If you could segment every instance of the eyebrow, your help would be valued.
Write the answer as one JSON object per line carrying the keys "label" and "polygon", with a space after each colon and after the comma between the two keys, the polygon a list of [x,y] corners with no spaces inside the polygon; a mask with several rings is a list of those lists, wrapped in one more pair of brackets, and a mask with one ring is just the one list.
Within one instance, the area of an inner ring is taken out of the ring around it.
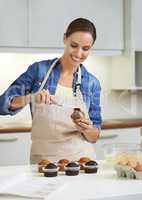
{"label": "eyebrow", "polygon": [[[78,45],[78,43],[74,41],[72,41],[70,42],[76,45]],[[84,47],[87,48],[91,48],[91,46],[89,45],[85,45],[87,46],[83,46],[84,49]]]}

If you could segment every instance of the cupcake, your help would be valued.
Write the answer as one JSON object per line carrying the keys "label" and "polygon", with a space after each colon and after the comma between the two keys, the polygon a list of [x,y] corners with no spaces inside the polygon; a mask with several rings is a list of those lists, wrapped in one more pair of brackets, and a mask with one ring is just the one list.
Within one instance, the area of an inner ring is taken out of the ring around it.
{"label": "cupcake", "polygon": [[80,167],[78,163],[74,162],[72,162],[68,163],[64,168],[65,170],[65,174],[69,176],[74,176],[79,174]]}
{"label": "cupcake", "polygon": [[80,108],[74,108],[74,110],[72,114],[71,113],[71,118],[74,120],[78,120],[84,118],[85,116],[84,112],[82,112]]}
{"label": "cupcake", "polygon": [[58,161],[59,172],[60,171],[64,171],[64,167],[69,163],[69,160],[65,159],[62,159]]}
{"label": "cupcake", "polygon": [[43,172],[42,169],[44,167],[51,162],[47,160],[40,160],[38,163],[38,172],[42,173]]}
{"label": "cupcake", "polygon": [[84,167],[85,173],[97,173],[98,167],[98,163],[95,161],[91,160],[87,162],[83,165]]}
{"label": "cupcake", "polygon": [[58,169],[57,165],[54,164],[54,163],[50,163],[46,165],[46,167],[42,169],[44,173],[44,176],[47,177],[54,177],[58,175]]}
{"label": "cupcake", "polygon": [[91,160],[89,157],[82,157],[78,160],[79,166],[80,164],[80,169],[83,170],[84,169],[83,165],[87,162]]}

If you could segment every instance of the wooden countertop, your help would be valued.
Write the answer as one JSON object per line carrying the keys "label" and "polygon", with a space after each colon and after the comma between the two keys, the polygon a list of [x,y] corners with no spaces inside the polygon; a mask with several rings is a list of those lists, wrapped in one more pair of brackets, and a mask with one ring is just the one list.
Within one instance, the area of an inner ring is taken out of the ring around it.
{"label": "wooden countertop", "polygon": [[[112,129],[129,128],[142,127],[142,119],[111,119],[107,120],[104,120],[102,124],[102,129]],[[15,133],[20,132],[18,133],[27,132],[31,132],[31,127],[28,123],[26,127],[25,123],[24,126],[20,125],[20,127],[18,124],[14,126],[10,126],[10,122],[9,124],[7,123],[8,124],[4,124],[0,126],[0,133]]]}
{"label": "wooden countertop", "polygon": [[142,127],[142,119],[118,119],[112,120],[114,119],[110,120],[111,119],[107,120],[104,120],[102,124],[102,129],[112,129],[123,128]]}

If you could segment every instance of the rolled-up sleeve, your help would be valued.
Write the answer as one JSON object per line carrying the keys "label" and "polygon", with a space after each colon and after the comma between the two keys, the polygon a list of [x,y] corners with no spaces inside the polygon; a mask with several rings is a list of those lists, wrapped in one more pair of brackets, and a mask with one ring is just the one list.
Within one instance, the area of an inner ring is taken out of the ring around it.
{"label": "rolled-up sleeve", "polygon": [[101,116],[100,98],[101,87],[100,84],[99,80],[95,79],[93,85],[92,90],[91,94],[92,93],[91,97],[89,98],[91,98],[89,112],[90,119],[93,123],[94,126],[98,128],[101,128],[102,119]]}
{"label": "rolled-up sleeve", "polygon": [[26,72],[25,72],[16,79],[10,86],[0,97],[0,115],[13,115],[20,111],[23,108],[19,108],[13,111],[9,109],[10,107],[10,103],[12,99],[16,96],[23,96],[31,92],[33,87],[34,81],[36,77],[37,71],[37,63],[35,63],[28,67],[28,68]]}

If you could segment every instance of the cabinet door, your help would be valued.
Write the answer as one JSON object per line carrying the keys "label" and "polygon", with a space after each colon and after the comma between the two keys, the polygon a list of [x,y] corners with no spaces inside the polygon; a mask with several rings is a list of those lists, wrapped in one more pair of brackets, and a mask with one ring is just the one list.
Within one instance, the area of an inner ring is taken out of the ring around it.
{"label": "cabinet door", "polygon": [[140,144],[141,141],[140,128],[130,128],[126,129],[118,129],[106,130],[102,130],[101,133],[100,137],[96,143],[94,145],[97,157],[97,159],[104,159],[104,145],[107,144],[123,143],[135,143]]}
{"label": "cabinet door", "polygon": [[[135,58],[133,54],[131,55],[127,55],[112,57],[112,61],[111,76],[111,89],[118,90],[124,90],[131,89],[136,87],[135,82],[135,69],[134,60]],[[127,90],[126,93],[124,95],[126,94],[127,96]]]}
{"label": "cabinet door", "polygon": [[31,134],[29,133],[12,133],[8,134],[0,134],[0,166],[5,165],[18,165],[29,164],[30,158],[31,137]]}
{"label": "cabinet door", "polygon": [[115,49],[119,50],[123,49],[123,9],[122,0],[116,0],[118,1],[110,0],[88,0],[90,1],[84,0],[74,0],[70,1],[62,0],[58,1],[54,0],[50,1],[51,0],[29,0],[29,47],[40,47],[59,48],[63,48],[63,36],[66,30],[68,24],[74,19],[80,17],[84,17],[89,19],[93,21],[96,26],[97,32],[97,40],[95,45],[95,49],[115,50]]}
{"label": "cabinet door", "polygon": [[132,45],[135,50],[142,50],[142,28],[141,24],[142,14],[141,10],[142,6],[142,1],[140,0],[132,0]]}
{"label": "cabinet door", "polygon": [[0,46],[6,46],[21,47],[25,47],[27,44],[27,4],[27,0],[0,0]]}

